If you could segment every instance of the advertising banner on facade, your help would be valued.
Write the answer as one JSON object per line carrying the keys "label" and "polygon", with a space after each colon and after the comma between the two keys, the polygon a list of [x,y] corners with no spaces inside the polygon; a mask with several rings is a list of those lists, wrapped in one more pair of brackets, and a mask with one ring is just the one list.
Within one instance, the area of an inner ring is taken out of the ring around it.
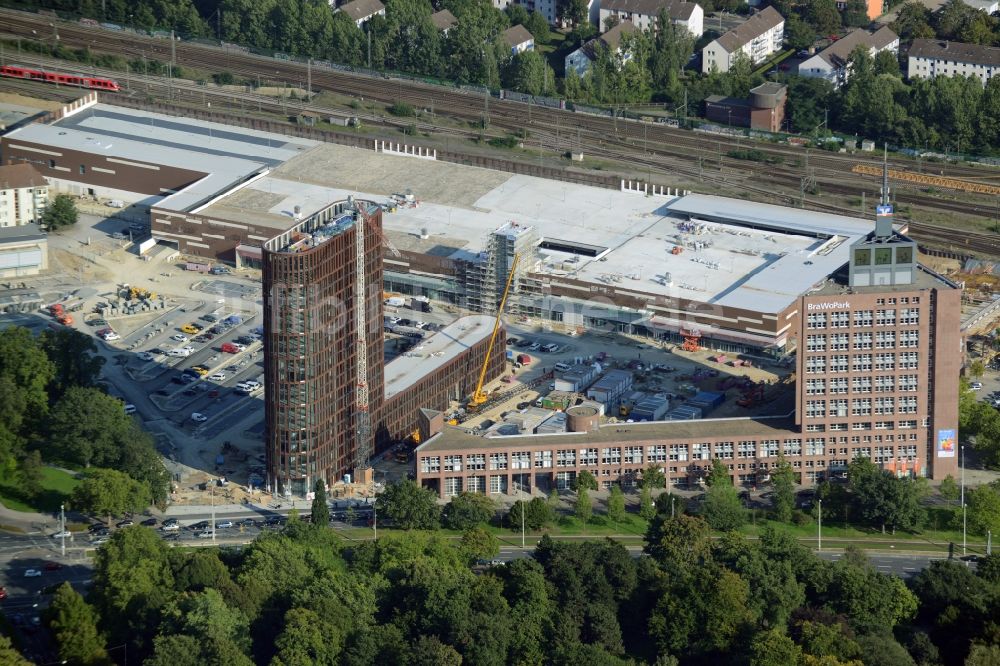
{"label": "advertising banner on facade", "polygon": [[956,441],[956,431],[951,428],[946,430],[938,430],[937,435],[937,457],[942,458],[956,457],[956,450],[957,446]]}

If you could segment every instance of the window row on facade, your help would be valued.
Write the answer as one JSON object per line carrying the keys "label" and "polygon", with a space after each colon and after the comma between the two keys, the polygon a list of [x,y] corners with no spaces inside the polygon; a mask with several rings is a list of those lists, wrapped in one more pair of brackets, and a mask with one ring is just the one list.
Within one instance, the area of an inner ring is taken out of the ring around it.
{"label": "window row on facade", "polygon": [[[836,452],[836,439],[812,438],[794,439],[687,444],[574,448],[525,451],[455,454],[428,454],[419,456],[419,469],[422,474],[436,474],[442,472],[479,471],[509,471],[519,472],[528,470],[608,466],[634,466],[639,469],[646,465],[671,462],[774,458],[785,457],[821,456]],[[894,435],[870,435],[850,437],[851,444],[894,442]],[[845,435],[840,443],[846,445],[849,439]],[[900,443],[907,438],[903,435],[899,435]],[[910,448],[916,449],[916,444],[909,444]],[[911,441],[917,440],[914,432]],[[845,446],[841,452],[848,453]]]}
{"label": "window row on facade", "polygon": [[808,334],[806,338],[806,352],[813,352],[859,350],[907,348],[914,348],[919,347],[919,329],[907,329],[899,331],[894,330],[880,331],[864,331],[852,333]]}
{"label": "window row on facade", "polygon": [[914,374],[905,375],[866,375],[850,377],[816,378],[809,378],[805,380],[805,395],[833,395],[855,393],[916,392],[918,388],[918,376]]}
{"label": "window row on facade", "polygon": [[830,328],[839,328],[884,327],[900,325],[918,325],[920,318],[920,309],[910,307],[897,310],[893,308],[886,309],[845,311],[812,312],[807,314],[807,329],[816,330]]}
{"label": "window row on facade", "polygon": [[[553,481],[555,488],[562,490],[570,488],[577,472],[573,470],[554,470],[528,471],[532,468],[517,471],[507,470],[505,474],[478,473],[484,470],[469,468],[465,470],[457,467],[453,469],[445,468],[441,488],[443,495],[449,497],[464,491],[476,493],[504,494],[532,487],[538,478],[532,475],[538,474]],[[803,483],[824,479],[825,470],[845,470],[851,460],[857,457],[867,457],[877,464],[901,463],[916,468],[922,461],[916,444],[902,446],[862,446],[850,448],[831,449],[831,455],[840,455],[828,460],[789,460],[790,468],[801,474]],[[620,467],[616,464],[603,466],[593,471],[602,487],[606,489],[614,484],[635,485],[642,473],[643,467]],[[728,470],[740,484],[753,484],[766,479],[759,476],[778,466],[778,461],[748,462],[726,463]],[[704,479],[711,470],[711,464],[676,465],[667,464],[662,467],[672,486],[688,485],[691,480]],[[440,473],[440,469],[422,470],[421,474]],[[427,456],[432,460],[438,456]],[[459,476],[454,472],[465,472]]]}
{"label": "window row on facade", "polygon": [[919,352],[892,353],[861,354],[807,355],[805,359],[805,373],[810,374],[820,374],[858,372],[906,370],[914,370],[919,368]]}

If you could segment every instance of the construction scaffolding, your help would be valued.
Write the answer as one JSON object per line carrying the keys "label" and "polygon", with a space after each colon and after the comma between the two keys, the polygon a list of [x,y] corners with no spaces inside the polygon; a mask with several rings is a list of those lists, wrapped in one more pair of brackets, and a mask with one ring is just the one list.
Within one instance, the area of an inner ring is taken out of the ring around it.
{"label": "construction scaffolding", "polygon": [[[531,263],[527,258],[532,257],[540,240],[536,228],[511,221],[495,230],[486,239],[486,249],[474,260],[466,263],[456,277],[465,292],[467,307],[472,311],[495,316],[509,277],[513,274],[510,290],[511,294],[517,294],[521,278]],[[512,301],[510,311],[516,314],[516,305]],[[517,256],[521,256],[521,262],[515,261]]]}

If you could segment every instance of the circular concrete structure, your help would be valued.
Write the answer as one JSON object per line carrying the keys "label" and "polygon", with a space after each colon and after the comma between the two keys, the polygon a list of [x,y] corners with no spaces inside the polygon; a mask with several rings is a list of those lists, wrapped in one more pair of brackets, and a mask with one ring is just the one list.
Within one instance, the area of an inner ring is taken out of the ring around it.
{"label": "circular concrete structure", "polygon": [[600,420],[600,416],[599,412],[596,408],[588,406],[575,406],[566,410],[567,418],[567,430],[570,432],[589,432],[597,429]]}

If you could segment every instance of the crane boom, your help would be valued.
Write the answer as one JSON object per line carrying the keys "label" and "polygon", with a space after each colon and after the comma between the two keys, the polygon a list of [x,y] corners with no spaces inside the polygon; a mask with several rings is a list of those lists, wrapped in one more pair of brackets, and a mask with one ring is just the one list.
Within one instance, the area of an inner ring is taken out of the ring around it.
{"label": "crane boom", "polygon": [[520,255],[515,253],[509,274],[506,283],[502,297],[498,307],[493,329],[486,352],[485,359],[479,375],[478,381],[469,403],[473,408],[486,402],[487,396],[483,394],[482,390],[492,351],[500,325],[503,312],[513,278],[519,261]]}
{"label": "crane boom", "polygon": [[356,364],[355,407],[355,469],[366,469],[370,456],[371,432],[369,399],[366,319],[367,313],[365,296],[367,292],[365,268],[365,234],[370,222],[365,202],[355,202],[355,267],[356,273],[355,286],[354,311],[357,359]]}

